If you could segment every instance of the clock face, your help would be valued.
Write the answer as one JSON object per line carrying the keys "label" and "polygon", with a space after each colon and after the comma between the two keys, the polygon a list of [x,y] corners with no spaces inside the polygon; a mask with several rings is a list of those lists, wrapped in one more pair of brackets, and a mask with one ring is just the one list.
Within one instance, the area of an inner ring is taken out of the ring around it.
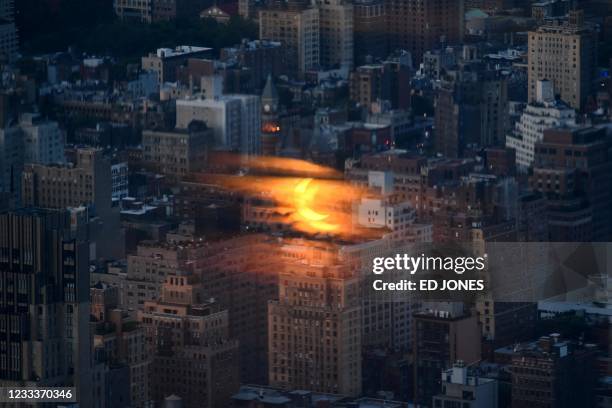
{"label": "clock face", "polygon": [[269,112],[271,109],[270,105],[269,104],[265,104],[264,106],[264,110],[265,112]]}

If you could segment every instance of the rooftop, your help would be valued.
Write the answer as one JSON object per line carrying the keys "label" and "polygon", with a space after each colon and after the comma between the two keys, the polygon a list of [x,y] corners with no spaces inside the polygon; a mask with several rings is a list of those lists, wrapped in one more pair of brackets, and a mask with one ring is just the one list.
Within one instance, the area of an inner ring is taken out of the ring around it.
{"label": "rooftop", "polygon": [[181,45],[176,47],[175,49],[167,48],[159,48],[156,52],[156,56],[160,58],[169,58],[188,55],[196,53],[204,52],[213,50],[211,49],[213,48],[194,46]]}

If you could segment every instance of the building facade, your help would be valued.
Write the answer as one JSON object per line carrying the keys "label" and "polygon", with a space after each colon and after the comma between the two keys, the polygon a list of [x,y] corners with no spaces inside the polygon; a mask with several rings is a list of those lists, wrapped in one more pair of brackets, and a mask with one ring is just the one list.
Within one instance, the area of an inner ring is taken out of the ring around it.
{"label": "building facade", "polygon": [[388,55],[387,48],[386,16],[383,0],[355,0],[354,5],[354,41],[357,46],[354,47],[355,53],[355,61],[358,66],[373,61],[368,61],[368,58],[375,59],[380,59],[384,58]]}
{"label": "building facade", "polygon": [[537,82],[546,79],[552,82],[555,94],[571,107],[578,110],[582,109],[587,98],[592,93],[597,64],[597,35],[594,27],[584,22],[584,17],[582,11],[571,11],[568,19],[556,19],[548,21],[536,30],[529,32],[528,57],[528,98],[529,102],[537,101]]}
{"label": "building facade", "polygon": [[240,95],[236,94],[226,95],[218,94],[212,97],[183,99],[177,101],[176,122],[177,129],[187,129],[192,121],[202,121],[212,130],[214,138],[214,146],[220,149],[231,150],[250,155],[258,154],[260,149],[261,107],[260,97],[255,95]]}
{"label": "building facade", "polygon": [[303,75],[306,71],[318,68],[321,62],[320,49],[320,18],[319,9],[315,7],[305,8],[267,8],[259,11],[259,36],[261,40],[269,40],[279,42],[284,46],[286,57],[286,72],[296,75]]}
{"label": "building facade", "polygon": [[45,210],[29,208],[0,214],[0,276],[3,283],[2,292],[3,313],[0,319],[0,383],[3,387],[27,386],[31,387],[62,386],[76,387],[77,398],[82,404],[91,406],[91,389],[89,323],[89,259],[86,244],[76,232],[82,227],[75,224],[72,232],[69,212],[62,210]]}
{"label": "building facade", "polygon": [[515,150],[516,154],[516,158],[517,170],[524,172],[532,165],[535,157],[535,147],[536,143],[541,141],[545,130],[550,128],[559,127],[570,127],[575,125],[575,110],[571,108],[564,103],[554,99],[554,93],[551,81],[538,81],[538,87],[542,88],[543,92],[539,92],[536,101],[527,105],[515,127],[514,131],[506,137],[506,146]]}
{"label": "building facade", "polygon": [[139,312],[138,317],[145,329],[148,349],[153,356],[151,376],[151,388],[153,399],[159,402],[172,395],[179,396],[183,401],[184,408],[215,407],[223,406],[239,388],[239,377],[238,342],[229,338],[228,310],[222,310],[214,300],[206,300],[201,290],[201,286],[193,275],[180,274],[167,277],[162,289],[160,300],[145,302],[143,310]]}
{"label": "building facade", "polygon": [[351,1],[343,0],[317,0],[316,4],[319,11],[319,17],[320,63],[322,67],[332,68],[341,67],[350,69],[353,67],[354,53],[354,7]]}
{"label": "building facade", "polygon": [[293,247],[295,254],[303,253],[305,257],[299,262],[287,260],[279,277],[279,300],[270,302],[268,309],[268,334],[269,384],[274,386],[356,396],[361,393],[361,319],[358,278],[352,276],[346,265],[334,264],[323,252],[321,260],[309,259],[308,253],[316,254],[322,249]]}
{"label": "building facade", "polygon": [[213,139],[213,130],[202,124],[194,123],[189,129],[169,131],[156,131],[148,130],[144,131],[142,136],[143,156],[143,164],[154,171],[165,175],[172,180],[179,180],[187,176],[191,173],[203,170],[207,162],[208,147],[212,145]]}
{"label": "building facade", "polygon": [[463,41],[464,21],[464,0],[385,0],[385,7],[387,18],[387,27],[391,49],[403,49],[410,52],[415,63],[420,63],[424,53],[428,50],[439,48],[442,44],[459,44]]}

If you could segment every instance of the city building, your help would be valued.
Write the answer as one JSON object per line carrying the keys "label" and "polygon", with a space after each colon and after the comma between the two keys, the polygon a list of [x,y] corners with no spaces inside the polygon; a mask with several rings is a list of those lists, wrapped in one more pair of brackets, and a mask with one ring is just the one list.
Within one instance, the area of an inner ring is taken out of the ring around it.
{"label": "city building", "polygon": [[595,28],[589,23],[584,21],[583,11],[570,11],[568,18],[546,20],[545,24],[534,31],[529,31],[528,72],[528,102],[537,102],[538,81],[546,79],[552,82],[555,95],[559,95],[560,99],[573,108],[579,110],[583,108],[587,98],[593,93],[597,62],[597,34]]}
{"label": "city building", "polygon": [[59,208],[76,207],[91,204],[100,211],[106,207],[110,207],[111,199],[111,188],[110,163],[103,155],[102,150],[93,148],[83,148],[77,150],[74,166],[62,164],[27,164],[22,176],[23,190],[23,205],[50,208]]}
{"label": "city building", "polygon": [[270,407],[285,408],[302,407],[307,408],[321,406],[333,408],[408,408],[408,403],[384,398],[372,398],[366,397],[356,398],[348,397],[344,395],[310,391],[308,390],[281,389],[277,387],[250,384],[248,385],[242,385],[237,393],[232,396],[229,407],[234,408],[266,408]]}
{"label": "city building", "polygon": [[238,0],[239,11],[239,15],[246,19],[250,19],[257,18],[257,0]]}
{"label": "city building", "polygon": [[114,0],[114,8],[115,14],[120,20],[127,21],[135,21],[145,23],[174,20],[178,18],[185,18],[199,14],[206,3],[199,0]]}
{"label": "city building", "polygon": [[502,354],[511,361],[512,383],[512,407],[523,408],[538,406],[546,406],[558,408],[581,406],[594,406],[594,388],[596,383],[592,367],[597,349],[595,345],[589,344],[578,344],[561,338],[559,334],[554,333],[547,336],[543,336],[537,341],[497,350],[496,353]]}
{"label": "city building", "polygon": [[112,188],[112,198],[113,204],[120,202],[123,199],[129,196],[129,170],[127,161],[119,160],[113,160],[111,166]]}
{"label": "city building", "polygon": [[567,15],[570,11],[573,4],[573,0],[545,0],[532,3],[531,8],[531,13],[532,17],[541,22],[548,18],[559,17],[563,17]]}
{"label": "city building", "polygon": [[10,205],[16,206],[20,203],[21,191],[21,175],[23,171],[24,161],[24,146],[22,133],[20,128],[15,126],[0,129],[0,194],[5,194]]}
{"label": "city building", "polygon": [[228,310],[224,310],[212,299],[205,299],[201,287],[194,275],[184,274],[166,277],[159,300],[145,302],[143,310],[139,311],[138,318],[145,329],[148,351],[153,357],[150,381],[152,398],[159,403],[172,394],[182,398],[184,408],[215,407],[224,406],[239,388],[239,359],[238,342],[229,338]]}
{"label": "city building", "polygon": [[419,64],[426,51],[438,48],[442,45],[454,45],[463,42],[464,20],[464,0],[384,0],[387,19],[386,31],[388,32],[391,50],[402,49],[410,52],[415,63]]}
{"label": "city building", "polygon": [[357,67],[350,75],[350,100],[372,113],[381,110],[380,106],[387,101],[392,109],[407,109],[410,105],[410,101],[405,96],[409,95],[410,67],[401,60],[396,61],[388,60],[381,63],[370,64]]}
{"label": "city building", "polygon": [[31,163],[46,165],[55,163],[60,164],[65,162],[64,151],[64,137],[56,122],[47,121],[34,114],[22,114],[19,121],[11,121],[10,125],[0,129],[0,193],[8,194],[12,206],[17,206],[21,199],[21,180],[24,164]]}
{"label": "city building", "polygon": [[319,11],[319,38],[320,44],[319,61],[321,66],[325,68],[331,68],[342,67],[350,69],[353,67],[354,55],[354,7],[351,1],[345,0],[316,0],[315,3]]}
{"label": "city building", "polygon": [[144,131],[142,136],[143,156],[143,165],[147,168],[158,173],[166,175],[169,181],[177,181],[187,176],[191,173],[203,170],[207,163],[207,156],[209,148],[213,143],[213,130],[209,128],[203,123],[194,121],[189,124],[189,129],[176,129],[172,131],[160,131],[148,130]]}
{"label": "city building", "polygon": [[[286,248],[287,256],[279,276],[279,299],[268,303],[268,336],[269,382],[271,386],[287,389],[305,389],[321,392],[358,396],[361,391],[361,333],[360,288],[359,279],[353,275],[349,265],[334,261],[334,253],[323,247],[305,243],[301,246],[292,245]],[[300,258],[292,260],[296,256]]]}
{"label": "city building", "polygon": [[147,56],[141,58],[141,66],[143,70],[155,72],[157,74],[158,82],[161,85],[167,82],[173,82],[177,81],[177,72],[179,67],[184,64],[190,59],[195,58],[207,58],[211,56],[211,48],[191,46],[179,46],[174,49],[168,48],[160,48],[155,53],[151,53]]}
{"label": "city building", "polygon": [[250,88],[254,90],[262,90],[268,76],[277,77],[284,73],[285,68],[284,65],[285,55],[283,45],[279,42],[260,40],[252,40],[254,41],[243,40],[239,45],[223,48],[220,53],[220,60],[229,64],[236,64],[240,69],[249,71],[249,76]]}
{"label": "city building", "polygon": [[319,9],[315,7],[291,7],[285,8],[272,7],[259,10],[259,39],[279,42],[283,45],[286,58],[285,72],[292,75],[303,75],[306,71],[319,68],[320,62],[320,22]]}
{"label": "city building", "polygon": [[535,145],[535,161],[529,183],[531,189],[544,195],[548,201],[548,209],[547,214],[550,239],[561,242],[570,242],[607,241],[610,236],[610,213],[611,189],[610,168],[611,162],[608,156],[609,143],[606,138],[605,130],[591,127],[570,127],[544,130],[543,140]]}
{"label": "city building", "polygon": [[63,133],[60,129],[57,122],[45,120],[38,115],[32,114],[23,114],[20,119],[19,126],[23,132],[25,153],[24,158],[25,163],[51,164],[56,163],[60,164],[65,162],[64,147],[64,137]]}
{"label": "city building", "polygon": [[154,0],[114,0],[113,6],[116,15],[120,20],[135,21],[146,23],[152,23],[152,4]]}
{"label": "city building", "polygon": [[[91,312],[93,323],[93,340],[94,354],[102,352],[108,371],[115,367],[127,366],[128,372],[126,384],[129,388],[128,401],[124,400],[123,404],[141,408],[145,408],[150,400],[149,391],[149,372],[150,360],[146,346],[144,329],[140,326],[138,322],[128,317],[119,307],[120,288],[99,282],[90,288],[91,302]],[[110,394],[116,394],[119,385],[110,386]],[[113,404],[105,403],[104,398],[99,398],[100,406],[105,407]],[[109,393],[100,393],[107,398]]]}
{"label": "city building", "polygon": [[508,87],[507,78],[498,72],[482,71],[463,72],[458,78],[444,81],[436,93],[435,104],[435,147],[436,151],[446,157],[454,158],[462,157],[466,148],[471,145],[480,147],[499,146],[504,145],[508,123]]}
{"label": "city building", "polygon": [[200,97],[176,100],[176,129],[188,129],[193,120],[206,123],[207,127],[211,129],[214,137],[214,147],[221,150],[229,150],[251,155],[258,154],[260,150],[261,106],[260,97],[255,95],[244,95],[232,94],[222,95],[220,93],[204,99]]}
{"label": "city building", "polygon": [[394,242],[394,244],[421,242],[431,242],[432,238],[430,226],[415,224],[416,218],[416,212],[409,201],[402,194],[395,192],[393,185],[393,174],[389,172],[383,172],[369,171],[368,176],[368,186],[372,193],[365,196],[357,203],[356,220],[359,225],[365,228],[387,230],[383,235]]}
{"label": "city building", "polygon": [[442,383],[439,379],[442,371],[452,368],[453,364],[459,360],[469,365],[481,359],[481,346],[480,342],[481,334],[476,315],[465,310],[463,304],[455,303],[431,303],[422,305],[422,311],[414,314],[413,342],[414,364],[414,399],[417,404],[427,406],[431,405],[433,397],[442,393]]}
{"label": "city building", "polygon": [[[64,164],[26,164],[21,178],[22,202],[24,206],[58,209],[72,208],[74,212],[86,213],[89,221],[90,256],[116,260],[123,256],[124,248],[118,210],[112,207],[112,186],[111,163],[109,159],[105,157],[101,149],[93,148],[79,148],[74,151],[73,159]],[[113,236],[114,240],[109,240],[108,236]]]}
{"label": "city building", "polygon": [[0,277],[3,283],[2,291],[4,304],[0,328],[0,386],[5,387],[36,387],[67,386],[76,387],[77,398],[83,405],[92,406],[91,393],[89,314],[89,261],[87,245],[79,232],[83,225],[72,224],[69,211],[27,208],[0,214]]}
{"label": "city building", "polygon": [[0,61],[7,62],[12,62],[17,57],[19,44],[17,32],[17,28],[15,23],[14,6],[14,0],[0,0]]}
{"label": "city building", "polygon": [[162,242],[144,241],[137,246],[135,253],[127,256],[127,272],[121,297],[124,303],[120,306],[131,312],[142,308],[146,301],[159,299],[162,285],[168,276],[191,272],[196,265],[195,261],[201,257],[201,246],[195,244],[187,245],[174,244]]}
{"label": "city building", "polygon": [[517,169],[522,172],[526,172],[533,163],[535,156],[535,145],[542,140],[545,129],[560,127],[570,127],[575,126],[575,110],[564,103],[555,99],[551,81],[544,80],[537,83],[538,91],[536,96],[536,100],[526,106],[518,122],[516,122],[514,132],[506,136],[506,146],[515,150]]}
{"label": "city building", "polygon": [[281,146],[282,129],[281,127],[280,116],[279,95],[271,74],[267,80],[261,98],[262,110],[261,149],[262,156],[273,156],[277,155]]}
{"label": "city building", "polygon": [[471,375],[467,366],[462,362],[457,362],[449,370],[443,370],[441,375],[442,383],[442,393],[433,397],[432,407],[437,408],[443,408],[455,406],[460,407],[481,408],[498,408],[498,385],[496,380],[488,378],[483,378],[476,373]]}
{"label": "city building", "polygon": [[356,0],[353,5],[354,11],[354,39],[355,61],[357,65],[361,65],[373,62],[376,60],[384,58],[388,55],[387,48],[386,19],[384,4],[384,0]]}
{"label": "city building", "polygon": [[205,256],[199,268],[203,290],[207,296],[214,297],[221,307],[228,310],[230,336],[240,342],[240,383],[266,383],[268,376],[268,302],[278,298],[278,272],[280,265],[279,250],[268,237],[257,233],[207,243]]}

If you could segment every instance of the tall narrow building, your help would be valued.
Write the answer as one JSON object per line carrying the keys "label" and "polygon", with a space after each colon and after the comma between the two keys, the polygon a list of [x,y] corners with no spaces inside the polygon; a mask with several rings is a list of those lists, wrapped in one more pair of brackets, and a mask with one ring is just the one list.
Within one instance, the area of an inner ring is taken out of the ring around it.
{"label": "tall narrow building", "polygon": [[606,242],[610,239],[611,201],[611,171],[612,163],[608,153],[610,144],[606,137],[605,130],[592,127],[551,128],[544,131],[543,140],[535,144],[535,158],[532,173],[529,180],[531,189],[540,193],[546,197],[548,206],[547,213],[548,226],[550,235],[549,239],[556,242],[577,242],[602,241]]}
{"label": "tall narrow building", "polygon": [[420,63],[425,52],[447,44],[457,44],[462,43],[464,27],[464,0],[385,0],[385,9],[387,17],[387,25],[386,29],[389,34],[390,45],[391,49],[403,49],[411,52],[415,64]]}
{"label": "tall narrow building", "polygon": [[228,311],[223,309],[212,299],[204,299],[201,285],[193,275],[179,274],[167,277],[159,300],[145,302],[144,309],[137,314],[144,327],[149,350],[153,358],[150,380],[152,397],[158,404],[173,394],[183,399],[184,408],[210,408],[224,406],[232,395],[239,389],[239,379],[238,342],[229,338]]}
{"label": "tall narrow building", "polygon": [[288,389],[305,389],[320,392],[357,396],[361,391],[361,312],[359,294],[359,279],[353,276],[346,264],[339,263],[329,248],[313,247],[307,243],[297,243],[287,250],[291,253],[284,263],[284,270],[279,277],[279,300],[268,303],[269,379],[270,385]]}
{"label": "tall narrow building", "polygon": [[431,406],[433,397],[442,392],[442,386],[439,373],[452,367],[459,359],[469,365],[480,359],[480,334],[477,315],[464,310],[462,304],[452,303],[432,303],[425,306],[423,311],[415,314],[414,321],[414,384],[415,402],[420,406]]}
{"label": "tall narrow building", "polygon": [[78,226],[72,225],[69,212],[61,210],[44,210],[31,208],[0,214],[0,306],[3,312],[0,316],[0,387],[34,387],[65,386],[76,387],[78,402],[84,406],[91,406],[90,370],[89,299],[89,261],[86,243],[80,239]]}
{"label": "tall narrow building", "polygon": [[302,75],[307,71],[318,67],[320,63],[320,22],[319,9],[299,2],[292,2],[285,5],[269,7],[259,11],[259,35],[261,40],[277,41],[283,44],[286,54],[286,72],[295,75]]}
{"label": "tall narrow building", "polygon": [[384,58],[388,55],[387,48],[387,36],[386,17],[383,0],[356,0],[354,4],[354,41],[357,46],[354,47],[356,64],[361,65],[367,63],[369,59],[380,59]]}
{"label": "tall narrow building", "polygon": [[465,65],[456,71],[455,77],[444,80],[437,92],[436,99],[435,126],[436,124],[435,147],[437,152],[452,158],[461,157],[466,147],[470,145],[475,145],[483,147],[502,146],[505,142],[508,120],[508,82],[507,77],[499,72],[482,67],[477,63]]}
{"label": "tall narrow building", "polygon": [[597,33],[594,27],[584,20],[583,11],[571,11],[568,18],[549,20],[535,31],[529,32],[528,49],[528,94],[529,102],[537,102],[537,82],[546,79],[553,83],[554,93],[573,108],[578,110],[582,108],[588,96],[593,92],[593,88],[597,65]]}
{"label": "tall narrow building", "polygon": [[354,31],[354,7],[351,1],[347,0],[317,0],[316,2],[319,12],[320,64],[326,68],[332,68],[341,67],[350,69],[353,65]]}
{"label": "tall narrow building", "polygon": [[0,62],[11,62],[16,58],[18,51],[18,41],[17,30],[14,18],[14,0],[0,0]]}

